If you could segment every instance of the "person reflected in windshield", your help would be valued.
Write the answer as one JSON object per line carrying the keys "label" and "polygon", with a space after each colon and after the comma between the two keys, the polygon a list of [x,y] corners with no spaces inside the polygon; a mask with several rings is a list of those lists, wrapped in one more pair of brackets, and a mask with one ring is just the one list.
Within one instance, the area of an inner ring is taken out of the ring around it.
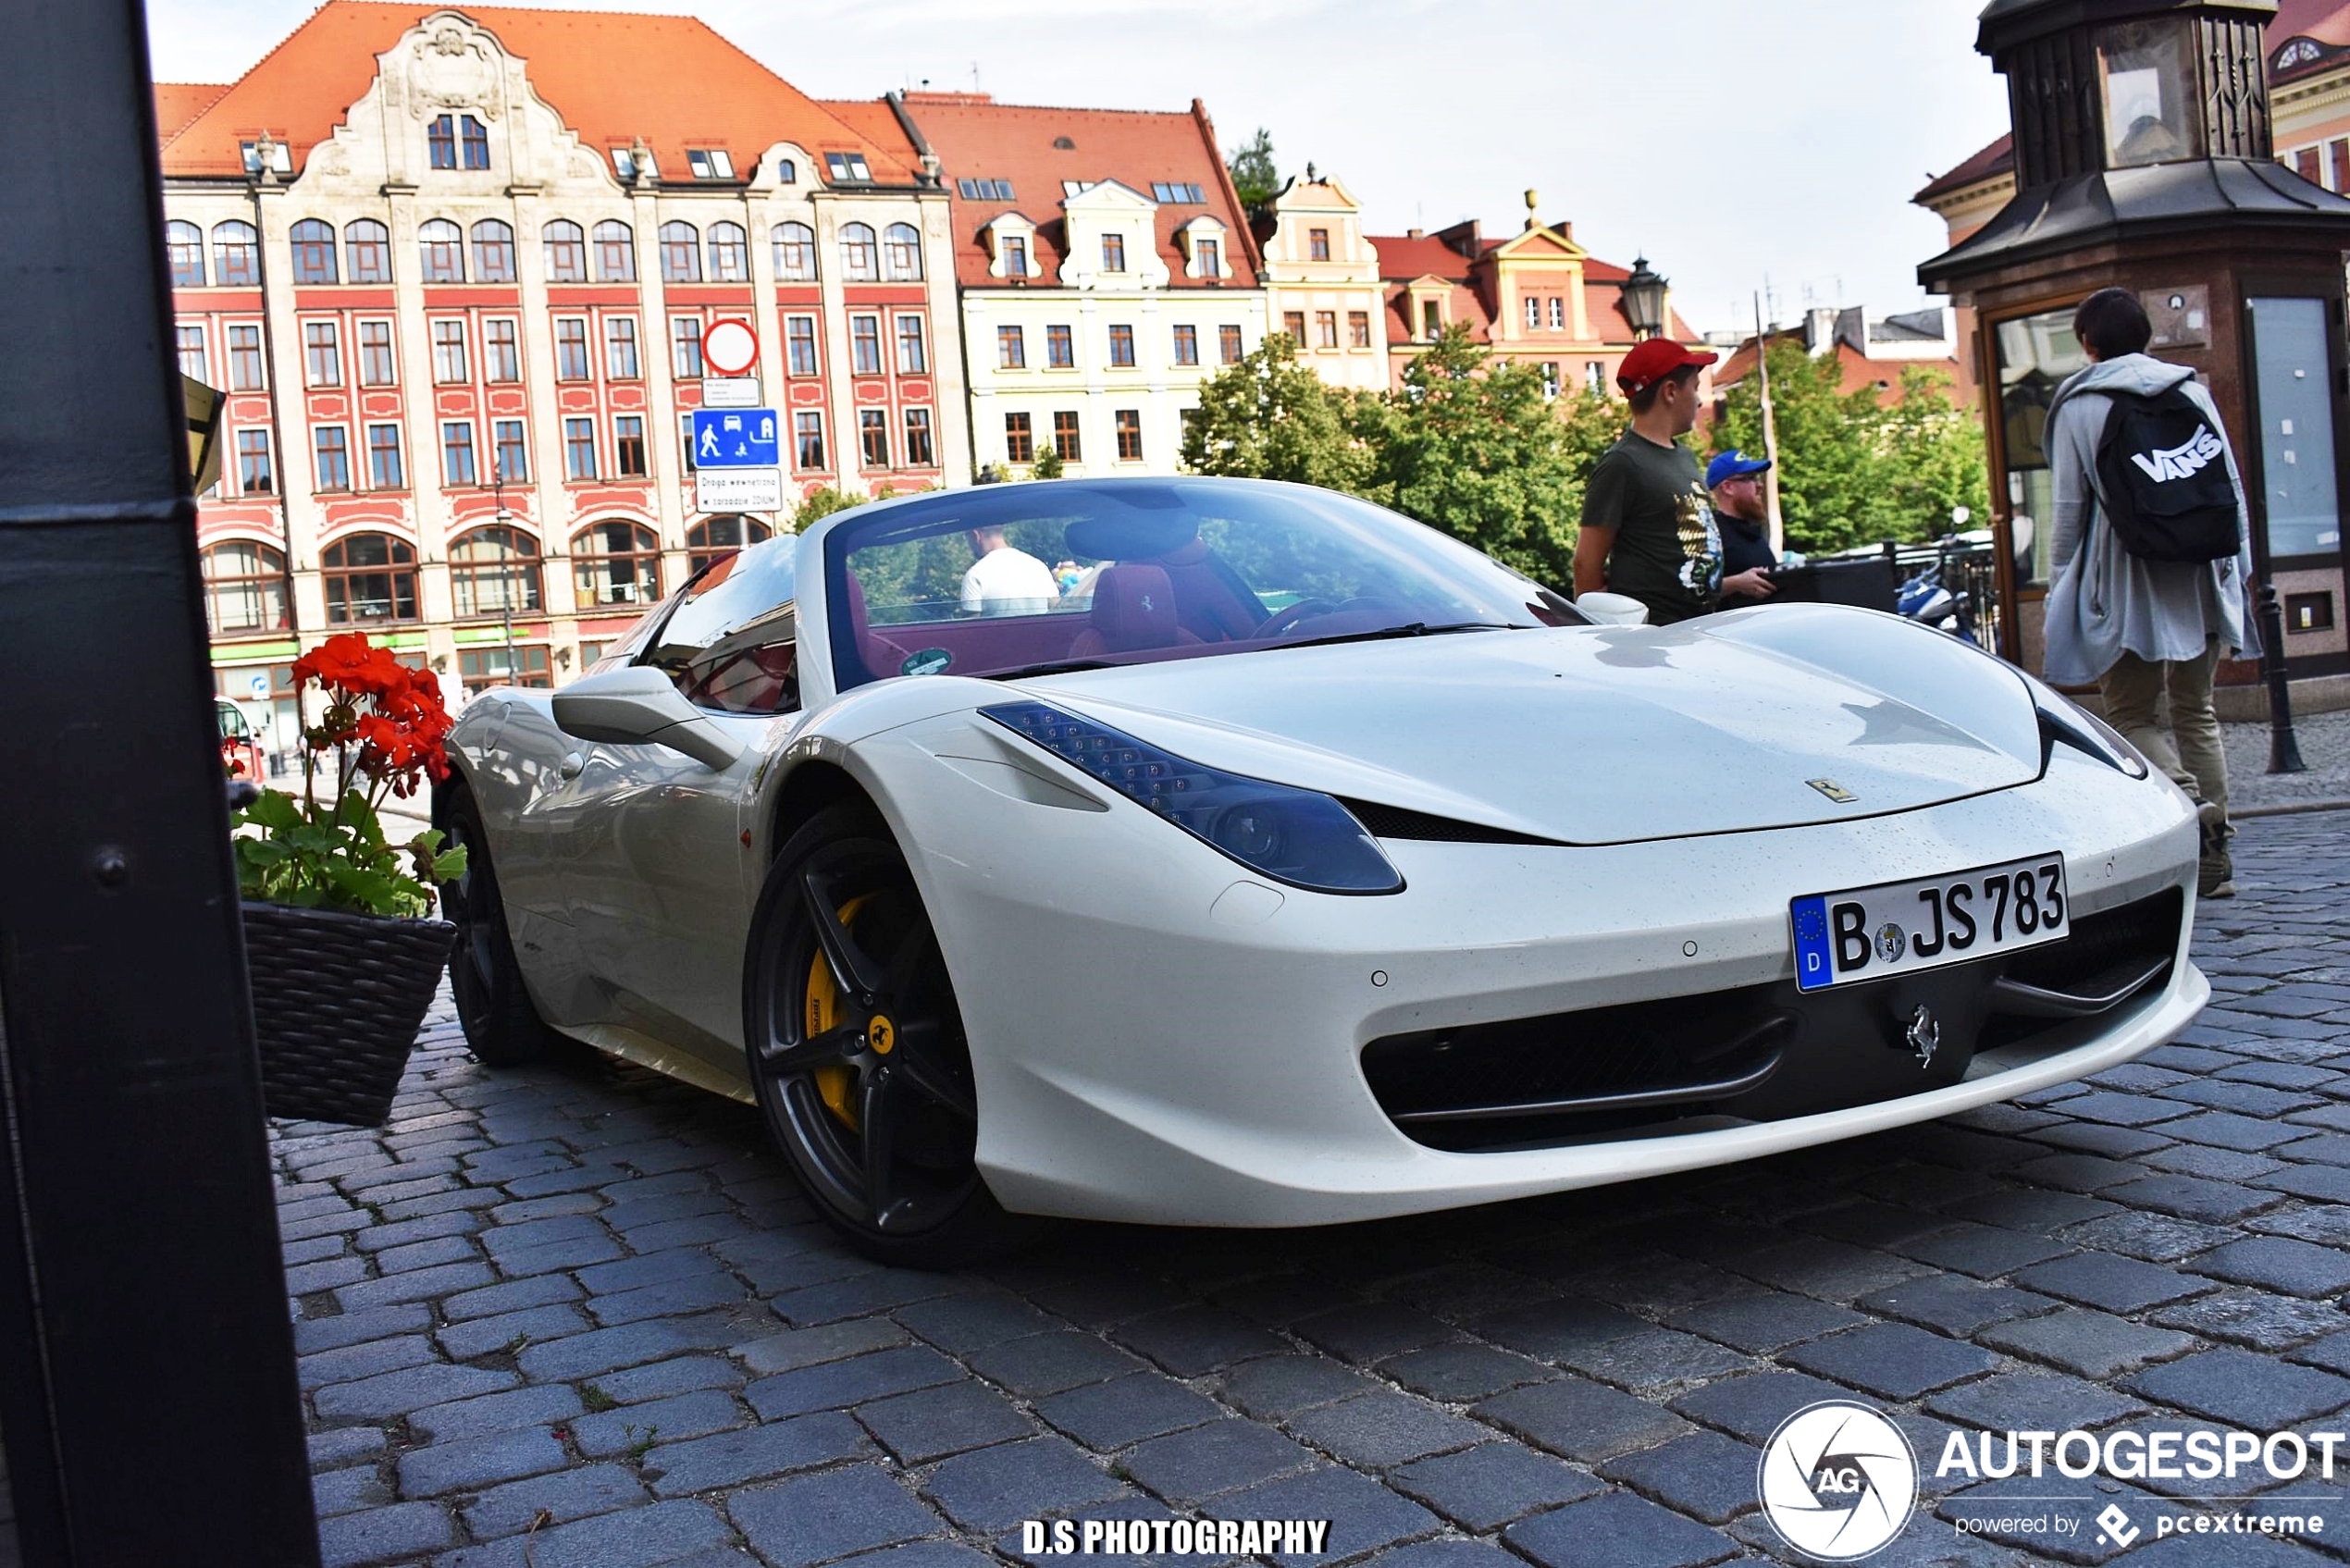
{"label": "person reflected in windshield", "polygon": [[1046,613],[1060,598],[1061,589],[1051,570],[1039,559],[1008,544],[1004,527],[985,525],[968,531],[977,561],[962,574],[959,603],[963,614],[982,616],[1017,616]]}

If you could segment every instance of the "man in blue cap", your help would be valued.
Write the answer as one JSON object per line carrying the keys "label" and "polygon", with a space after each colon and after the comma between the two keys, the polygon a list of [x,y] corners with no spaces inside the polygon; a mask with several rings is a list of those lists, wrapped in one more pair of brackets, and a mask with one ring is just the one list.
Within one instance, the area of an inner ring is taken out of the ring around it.
{"label": "man in blue cap", "polygon": [[1773,465],[1769,460],[1750,459],[1736,449],[1716,455],[1708,466],[1706,482],[1721,538],[1723,577],[1716,609],[1725,611],[1763,602],[1777,591],[1768,575],[1779,563],[1769,539],[1768,509],[1762,476]]}

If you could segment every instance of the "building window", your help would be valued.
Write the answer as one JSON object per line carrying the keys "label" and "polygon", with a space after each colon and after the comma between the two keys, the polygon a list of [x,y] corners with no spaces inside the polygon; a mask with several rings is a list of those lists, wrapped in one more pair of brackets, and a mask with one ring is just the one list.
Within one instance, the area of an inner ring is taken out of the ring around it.
{"label": "building window", "polygon": [[486,380],[498,383],[517,382],[521,379],[516,323],[510,319],[493,319],[483,323]]}
{"label": "building window", "polygon": [[672,320],[673,375],[679,379],[699,379],[704,373],[701,348],[703,327],[699,317],[676,317]]}
{"label": "building window", "polygon": [[637,318],[629,315],[613,315],[603,318],[608,378],[617,380],[635,380],[640,377]]}
{"label": "building window", "polygon": [[709,267],[711,281],[746,281],[748,277],[747,253],[747,236],[743,227],[733,223],[722,221],[711,225],[709,241]]}
{"label": "building window", "polygon": [[1058,411],[1053,414],[1054,446],[1058,456],[1066,463],[1082,462],[1081,416],[1079,411]]}
{"label": "building window", "polygon": [[1173,328],[1173,342],[1174,363],[1179,365],[1196,365],[1200,363],[1197,329],[1194,325],[1175,325]]}
{"label": "building window", "polygon": [[642,415],[618,415],[614,420],[615,457],[615,475],[619,477],[641,478],[649,475],[648,451],[644,433],[644,421]]}
{"label": "building window", "polygon": [[555,327],[557,374],[560,380],[574,381],[589,379],[591,374],[588,356],[587,322],[581,318],[556,318]]}
{"label": "building window", "polygon": [[1195,183],[1182,182],[1154,182],[1151,187],[1154,200],[1162,204],[1202,204],[1204,199],[1201,187]]}
{"label": "building window", "polygon": [[1306,345],[1305,329],[1305,316],[1304,312],[1285,312],[1283,317],[1283,331],[1298,348],[1303,349]]}
{"label": "building window", "polygon": [[451,422],[442,425],[443,483],[445,487],[469,487],[477,484],[474,428],[470,423]]}
{"label": "building window", "polygon": [[266,389],[266,368],[261,345],[261,331],[257,326],[230,326],[228,329],[229,384],[231,390],[261,390]]}
{"label": "building window", "polygon": [[1108,327],[1108,363],[1115,367],[1132,367],[1135,364],[1133,329],[1130,325],[1113,325]]}
{"label": "building window", "polygon": [[542,602],[540,568],[536,540],[509,526],[494,525],[475,529],[451,542],[448,553],[454,614],[459,619],[538,611]]}
{"label": "building window", "polygon": [[1423,337],[1431,342],[1441,337],[1442,328],[1441,308],[1438,301],[1431,300],[1421,301]]}
{"label": "building window", "polygon": [[391,386],[397,381],[394,357],[392,324],[387,320],[359,322],[357,328],[360,355],[360,378],[363,386]]}
{"label": "building window", "polygon": [[1052,368],[1070,368],[1074,365],[1072,328],[1065,325],[1047,326],[1047,365]]}
{"label": "building window", "polygon": [[248,429],[238,431],[237,438],[239,466],[239,489],[243,494],[268,494],[275,490],[268,434],[263,430]]}
{"label": "building window", "polygon": [[692,425],[692,415],[690,412],[678,414],[683,468],[683,472],[689,475],[697,470]]}
{"label": "building window", "polygon": [[565,418],[563,424],[566,478],[573,481],[593,480],[598,477],[594,421],[588,418]]}
{"label": "building window", "polygon": [[337,249],[335,229],[329,225],[317,219],[304,219],[294,224],[291,231],[293,279],[296,284],[333,284],[337,282]]}
{"label": "building window", "polygon": [[454,169],[457,166],[455,119],[451,115],[440,115],[431,121],[427,128],[428,163],[431,169],[441,170]]}
{"label": "building window", "polygon": [[871,315],[857,315],[850,317],[852,357],[852,375],[879,375],[883,371],[880,317]]}
{"label": "building window", "polygon": [[1324,263],[1331,259],[1330,231],[1325,228],[1311,228],[1308,232],[1309,260]]}
{"label": "building window", "polygon": [[1103,271],[1112,273],[1123,273],[1126,269],[1126,255],[1125,238],[1122,234],[1114,232],[1102,235],[1101,247]]}
{"label": "building window", "polygon": [[546,690],[551,684],[549,667],[549,648],[536,644],[513,647],[494,646],[459,650],[460,671],[464,691],[468,697],[498,685]]}
{"label": "building window", "polygon": [[1323,349],[1336,349],[1339,345],[1337,316],[1335,311],[1317,311],[1316,315],[1317,344]]}
{"label": "building window", "polygon": [[963,178],[957,180],[958,193],[967,200],[984,200],[1008,202],[1015,200],[1013,185],[1010,180],[992,178],[977,179]]}
{"label": "building window", "polygon": [[418,618],[414,549],[404,541],[382,534],[362,534],[345,537],[327,546],[320,555],[328,622],[335,624],[412,622]]}
{"label": "building window", "polygon": [[909,408],[904,411],[905,427],[905,458],[907,466],[920,468],[935,466],[930,411],[924,408]]}
{"label": "building window", "polygon": [[826,468],[822,414],[815,412],[801,412],[795,414],[795,466],[803,471],[822,471]]}
{"label": "building window", "polygon": [[463,232],[454,222],[436,219],[423,224],[418,229],[424,281],[429,283],[462,283],[464,279]]}
{"label": "building window", "polygon": [[1017,369],[1025,368],[1024,328],[1018,325],[1000,325],[997,329],[998,348],[999,369]]}
{"label": "building window", "polygon": [[507,483],[524,483],[528,481],[530,469],[525,422],[518,420],[500,420],[493,423],[493,475]]}
{"label": "building window", "polygon": [[1587,389],[1590,393],[1605,395],[1607,384],[1607,366],[1603,361],[1589,361],[1586,364],[1586,379]]}
{"label": "building window", "polygon": [[922,317],[911,315],[902,315],[897,317],[897,368],[900,375],[922,374],[927,368]]}
{"label": "building window", "polygon": [[1220,260],[1220,241],[1202,237],[1194,242],[1194,253],[1199,276],[1208,278],[1219,278],[1224,275]]}
{"label": "building window", "polygon": [[849,223],[841,229],[841,243],[845,278],[853,281],[869,281],[878,278],[878,255],[873,228],[862,223]]}
{"label": "building window", "polygon": [[1122,461],[1140,461],[1143,457],[1142,427],[1139,410],[1118,410],[1114,414],[1118,460]]}
{"label": "building window", "polygon": [[1566,326],[1565,298],[1553,295],[1548,299],[1548,317],[1550,328],[1556,330],[1565,330]]}
{"label": "building window", "polygon": [[778,224],[771,230],[775,270],[778,281],[814,281],[818,276],[813,230],[806,224],[794,221]]}
{"label": "building window", "polygon": [[919,232],[913,226],[898,222],[888,227],[884,234],[884,259],[886,276],[890,280],[904,281],[920,280],[922,277]]}
{"label": "building window", "polygon": [[340,364],[338,330],[335,323],[328,321],[313,321],[304,324],[305,384],[313,388],[339,387],[342,380]]}
{"label": "building window", "polygon": [[879,409],[860,410],[859,416],[861,454],[864,467],[869,470],[886,470],[889,466],[889,445],[886,412]]}
{"label": "building window", "polygon": [[476,282],[501,283],[515,281],[515,252],[513,228],[501,220],[487,219],[475,223],[471,232]]}
{"label": "building window", "polygon": [[344,226],[343,237],[349,281],[353,284],[385,284],[392,281],[391,252],[389,228],[382,223],[373,219],[357,219]]}
{"label": "building window", "polygon": [[209,384],[204,329],[200,326],[182,326],[175,328],[175,340],[179,369],[183,375],[201,383]]}
{"label": "building window", "polygon": [[628,225],[615,220],[607,220],[597,225],[593,232],[598,280],[604,282],[634,282],[637,278],[632,230]]}
{"label": "building window", "polygon": [[177,287],[204,287],[205,274],[203,234],[195,224],[175,219],[167,225],[167,243],[173,285]]}
{"label": "building window", "polygon": [[1538,298],[1528,295],[1523,299],[1526,327],[1530,330],[1540,328],[1540,302]]}
{"label": "building window", "polygon": [[585,281],[587,277],[585,237],[581,227],[575,222],[559,219],[548,223],[542,229],[542,241],[547,278],[550,283],[574,283]]}
{"label": "building window", "polygon": [[835,182],[871,183],[872,178],[866,158],[860,153],[827,153],[825,156],[830,178]]}
{"label": "building window", "polygon": [[623,604],[650,605],[661,599],[659,540],[650,529],[624,518],[600,521],[575,536],[572,543],[577,598],[581,606]]}
{"label": "building window", "polygon": [[[723,557],[773,537],[772,530],[765,525],[736,513],[712,516],[687,528],[688,573],[697,573]],[[587,652],[583,645],[581,657],[584,663]]]}
{"label": "building window", "polygon": [[1002,240],[1005,276],[1015,278],[1024,278],[1030,275],[1027,239],[1018,236],[1007,236]]}
{"label": "building window", "polygon": [[465,324],[462,318],[441,318],[431,322],[432,352],[435,381],[441,384],[463,383],[469,379],[469,372]]}
{"label": "building window", "polygon": [[785,320],[787,374],[794,377],[812,377],[819,373],[815,318],[808,315],[792,315]]}
{"label": "building window", "polygon": [[1243,355],[1242,328],[1236,324],[1225,324],[1218,327],[1219,355],[1221,362],[1228,364],[1239,362]]}
{"label": "building window", "polygon": [[230,540],[204,549],[201,560],[209,630],[213,636],[282,630],[288,626],[285,557],[277,549],[254,542]]}
{"label": "building window", "polygon": [[472,115],[460,117],[459,124],[463,167],[471,170],[486,170],[491,167],[485,126]]}
{"label": "building window", "polygon": [[212,231],[214,253],[214,274],[216,284],[224,287],[257,285],[260,281],[260,266],[257,231],[252,225],[239,220],[230,220],[216,225]]}
{"label": "building window", "polygon": [[1006,414],[1006,456],[1010,463],[1024,464],[1033,462],[1033,436],[1031,415],[1024,412]]}
{"label": "building window", "polygon": [[404,468],[399,426],[391,424],[371,424],[366,427],[371,488],[381,490],[397,490],[404,488]]}
{"label": "building window", "polygon": [[1369,348],[1371,344],[1370,315],[1367,312],[1350,312],[1348,316],[1350,342],[1353,348]]}
{"label": "building window", "polygon": [[1540,371],[1543,384],[1545,396],[1549,398],[1557,398],[1561,389],[1561,375],[1559,364],[1553,361],[1540,362]]}
{"label": "building window", "polygon": [[674,221],[659,226],[658,244],[662,279],[666,282],[697,282],[701,281],[699,232],[691,224]]}
{"label": "building window", "polygon": [[730,179],[735,177],[730,154],[723,149],[688,149],[687,155],[689,169],[694,178],[703,179]]}

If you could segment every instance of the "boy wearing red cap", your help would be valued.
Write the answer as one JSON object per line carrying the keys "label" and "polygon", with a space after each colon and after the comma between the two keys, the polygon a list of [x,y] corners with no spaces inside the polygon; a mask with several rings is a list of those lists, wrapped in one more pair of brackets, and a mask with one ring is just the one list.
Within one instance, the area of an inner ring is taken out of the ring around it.
{"label": "boy wearing red cap", "polygon": [[1602,589],[1634,598],[1648,607],[1651,624],[1668,624],[1704,613],[1712,608],[1720,585],[1721,542],[1697,458],[1676,439],[1693,428],[1699,413],[1699,374],[1719,357],[1659,338],[1637,345],[1620,365],[1616,382],[1631,404],[1631,427],[1604,455],[1589,479],[1573,566],[1577,594]]}

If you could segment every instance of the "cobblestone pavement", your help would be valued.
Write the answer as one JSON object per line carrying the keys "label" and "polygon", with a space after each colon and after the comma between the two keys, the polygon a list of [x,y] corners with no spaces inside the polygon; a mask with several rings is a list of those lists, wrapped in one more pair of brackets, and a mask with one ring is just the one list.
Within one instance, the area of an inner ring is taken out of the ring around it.
{"label": "cobblestone pavement", "polygon": [[2231,800],[2235,809],[2280,805],[2301,801],[2350,799],[2350,710],[2295,717],[2295,739],[2307,771],[2299,773],[2272,775],[2267,773],[2271,735],[2268,723],[2232,723],[2221,726],[2229,768]]}
{"label": "cobblestone pavement", "polygon": [[[2317,1553],[2276,1540],[2157,1538],[2162,1484],[1936,1478],[1950,1427],[2320,1426],[2350,1399],[2350,816],[2317,813],[2247,822],[2237,846],[2245,897],[2206,909],[2196,947],[2221,996],[2183,1043],[2084,1083],[1931,1125],[1726,1170],[1343,1231],[1230,1234],[1071,1227],[1043,1251],[964,1277],[878,1269],[830,1241],[746,1108],[598,1058],[491,1075],[471,1061],[444,1009],[431,1019],[389,1128],[277,1130],[282,1229],[328,1562],[578,1568],[761,1562],[933,1568],[1018,1562],[1017,1521],[1049,1514],[1332,1519],[1331,1562],[1379,1552],[1380,1568],[1686,1564],[1792,1555],[1756,1512],[1757,1444],[1799,1406],[1842,1392],[1896,1413],[1923,1458],[1928,1501],[1878,1564],[2099,1562],[2122,1552],[2088,1516],[2123,1505],[2134,1562],[2318,1563]],[[2050,1493],[2070,1534],[1961,1536],[1948,1521],[2011,1513]],[[2350,1481],[2277,1495],[2331,1500],[2326,1549],[2350,1556]]]}

